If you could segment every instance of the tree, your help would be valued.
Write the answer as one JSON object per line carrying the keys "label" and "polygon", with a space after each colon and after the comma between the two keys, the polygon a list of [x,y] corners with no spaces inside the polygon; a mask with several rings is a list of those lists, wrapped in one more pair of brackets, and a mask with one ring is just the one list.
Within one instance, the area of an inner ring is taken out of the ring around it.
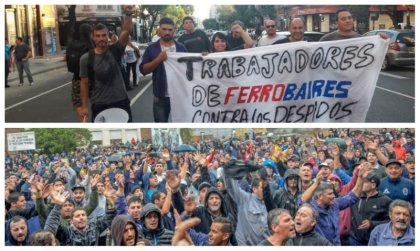
{"label": "tree", "polygon": [[60,153],[64,151],[68,152],[75,150],[77,146],[85,146],[89,144],[92,136],[88,129],[74,128],[37,128],[33,129],[30,129],[30,131],[34,131],[35,135],[36,143],[37,148],[44,152],[49,154],[54,153]]}
{"label": "tree", "polygon": [[219,24],[216,19],[212,19],[214,18],[210,19],[204,19],[202,22],[205,29],[219,30]]}
{"label": "tree", "polygon": [[177,6],[174,5],[170,5],[164,10],[163,15],[165,15],[165,17],[167,17],[173,20],[175,24],[176,28],[182,27],[182,21],[185,16],[187,16],[187,13],[186,13],[184,8]]}
{"label": "tree", "polygon": [[141,5],[141,11],[139,12],[143,12],[147,11],[151,20],[151,24],[149,28],[149,34],[151,37],[153,30],[153,29],[157,20],[158,16],[162,14],[167,9],[168,5]]}
{"label": "tree", "polygon": [[190,143],[192,138],[193,133],[191,128],[180,128],[180,135],[183,143],[186,144]]}
{"label": "tree", "polygon": [[369,11],[369,5],[351,5],[350,4],[349,9],[353,16],[356,20],[357,21],[356,26],[356,30],[361,31],[359,30],[366,31],[368,30],[370,12]]}
{"label": "tree", "polygon": [[76,17],[76,5],[66,5],[68,13],[68,21],[65,26],[66,34],[67,34],[66,39],[66,46],[68,46],[73,40],[75,31]]}

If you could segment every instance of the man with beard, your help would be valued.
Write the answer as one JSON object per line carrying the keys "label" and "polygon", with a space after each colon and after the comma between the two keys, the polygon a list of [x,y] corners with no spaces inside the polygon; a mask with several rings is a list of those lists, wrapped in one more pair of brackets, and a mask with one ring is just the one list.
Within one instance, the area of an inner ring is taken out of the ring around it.
{"label": "man with beard", "polygon": [[[93,30],[93,37],[96,47],[83,55],[80,60],[80,68],[81,88],[80,92],[82,105],[80,110],[77,110],[80,120],[86,122],[89,114],[87,106],[89,97],[91,105],[92,122],[101,111],[111,108],[119,108],[125,110],[129,117],[128,122],[132,122],[130,103],[125,87],[125,83],[119,65],[120,60],[124,54],[126,45],[133,26],[132,19],[132,6],[124,6],[124,10],[125,16],[122,30],[120,34],[118,42],[108,46],[108,28],[104,25],[100,23],[96,24]],[[93,90],[91,96],[89,94],[89,90]]]}
{"label": "man with beard", "polygon": [[258,246],[282,246],[291,245],[291,239],[295,237],[296,233],[294,227],[294,223],[293,219],[288,211],[289,210],[281,209],[277,208],[272,210],[268,213],[268,219],[267,223],[269,227],[271,234],[270,236],[258,244]]}
{"label": "man with beard", "polygon": [[301,180],[298,172],[294,169],[287,169],[284,176],[285,182],[284,188],[275,191],[273,195],[273,203],[275,204],[276,208],[280,208],[287,209],[293,218],[295,215],[298,207],[297,204],[298,197],[302,192],[301,184]]}
{"label": "man with beard", "polygon": [[71,217],[71,225],[67,226],[60,224],[60,210],[68,195],[67,191],[63,193],[59,192],[52,192],[52,201],[55,205],[53,209],[50,213],[45,224],[44,230],[49,230],[54,234],[62,246],[91,246],[98,245],[99,236],[104,230],[108,228],[116,214],[115,205],[115,198],[112,194],[107,195],[107,209],[105,217],[98,218],[88,222],[88,216],[86,210],[82,208],[75,208]]}
{"label": "man with beard", "polygon": [[135,223],[130,216],[124,215],[117,215],[113,220],[111,226],[111,234],[113,241],[114,246],[136,246],[137,243],[139,239],[139,231]]}
{"label": "man with beard", "polygon": [[27,246],[28,244],[28,227],[26,219],[21,216],[14,216],[10,221],[6,223],[6,230],[10,233],[6,236],[8,236],[8,240],[7,241],[6,239],[5,246]]}
{"label": "man with beard", "polygon": [[410,226],[411,217],[413,212],[413,208],[410,203],[398,199],[391,202],[389,209],[389,216],[391,220],[390,222],[379,225],[373,229],[372,233],[371,233],[368,245],[371,246],[415,246],[415,229]]}
{"label": "man with beard", "polygon": [[143,60],[140,65],[140,70],[143,75],[146,75],[152,73],[154,99],[153,106],[154,122],[168,122],[170,110],[171,110],[170,103],[170,95],[167,88],[168,84],[165,68],[163,63],[167,58],[167,52],[187,52],[186,48],[182,44],[177,42],[174,40],[175,26],[174,22],[168,18],[162,18],[159,23],[159,32],[160,40],[148,46],[143,56]]}

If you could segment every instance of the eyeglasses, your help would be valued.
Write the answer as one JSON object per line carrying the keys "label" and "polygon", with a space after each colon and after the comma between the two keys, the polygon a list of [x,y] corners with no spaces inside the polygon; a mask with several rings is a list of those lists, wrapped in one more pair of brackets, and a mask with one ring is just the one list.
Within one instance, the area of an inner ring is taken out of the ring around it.
{"label": "eyeglasses", "polygon": [[267,29],[270,28],[275,28],[275,25],[269,25],[265,26]]}

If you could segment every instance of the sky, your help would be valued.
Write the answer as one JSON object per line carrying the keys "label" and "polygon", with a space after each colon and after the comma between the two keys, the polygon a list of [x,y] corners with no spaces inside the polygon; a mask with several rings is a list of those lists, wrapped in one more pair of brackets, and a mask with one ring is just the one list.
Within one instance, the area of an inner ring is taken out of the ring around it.
{"label": "sky", "polygon": [[212,4],[208,3],[203,3],[201,4],[195,4],[194,6],[195,12],[194,10],[194,15],[196,18],[200,18],[202,20],[209,18],[209,11]]}

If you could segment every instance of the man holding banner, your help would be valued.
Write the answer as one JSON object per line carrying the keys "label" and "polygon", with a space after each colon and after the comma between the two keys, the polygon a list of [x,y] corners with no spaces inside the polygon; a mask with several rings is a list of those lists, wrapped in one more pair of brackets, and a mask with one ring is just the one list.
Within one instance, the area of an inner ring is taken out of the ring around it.
{"label": "man holding banner", "polygon": [[290,36],[276,41],[272,44],[280,44],[284,43],[295,42],[304,41],[304,36],[305,28],[303,20],[300,18],[293,18],[290,22],[289,24],[289,28]]}
{"label": "man holding banner", "polygon": [[362,36],[358,33],[354,31],[354,22],[353,17],[351,13],[348,9],[339,9],[336,13],[337,20],[336,22],[338,30],[325,35],[319,40],[322,41],[332,41],[337,40],[355,38],[360,37]]}
{"label": "man holding banner", "polygon": [[186,48],[181,44],[175,41],[174,40],[175,24],[170,18],[162,18],[159,23],[159,32],[160,40],[148,46],[143,56],[143,60],[140,65],[140,70],[143,75],[153,73],[152,79],[153,83],[153,89],[154,97],[153,106],[154,122],[168,122],[169,116],[171,109],[170,99],[169,97],[167,76],[163,62],[167,59],[167,52],[187,52]]}
{"label": "man holding banner", "polygon": [[166,74],[171,77],[171,84],[168,88],[172,98],[172,122],[224,123],[281,123],[334,122],[364,122],[366,117],[389,41],[376,37],[363,37],[347,40],[309,43],[304,41],[270,46],[258,47],[248,50],[209,54],[204,57],[200,55],[188,56],[176,53],[169,53],[165,62]]}

